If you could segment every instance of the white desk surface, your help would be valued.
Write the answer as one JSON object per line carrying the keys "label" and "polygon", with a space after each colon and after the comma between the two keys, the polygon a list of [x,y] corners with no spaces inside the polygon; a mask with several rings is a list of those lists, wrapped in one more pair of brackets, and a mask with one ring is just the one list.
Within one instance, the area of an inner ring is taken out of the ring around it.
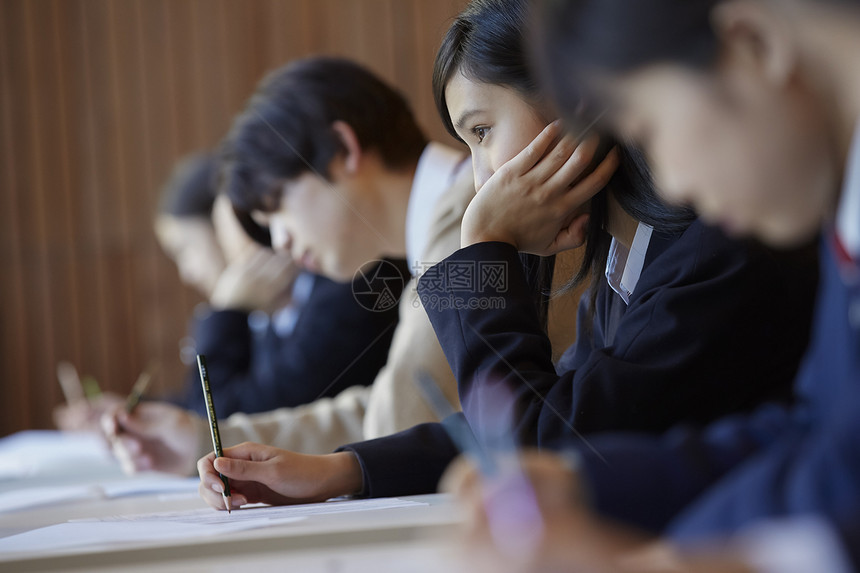
{"label": "white desk surface", "polygon": [[[404,498],[429,503],[419,506],[311,516],[299,522],[231,533],[224,536],[141,543],[124,543],[101,547],[81,547],[34,553],[0,553],[0,571],[48,571],[95,570],[100,567],[111,570],[134,564],[130,571],[166,571],[183,562],[184,571],[211,570],[211,566],[224,564],[225,560],[245,562],[251,555],[256,560],[282,560],[296,553],[306,560],[330,560],[333,551],[382,544],[398,546],[403,542],[424,547],[421,540],[449,532],[460,519],[448,497],[439,494]],[[0,515],[0,538],[73,519],[124,514],[135,514],[206,507],[200,499],[162,500],[157,496],[148,495],[131,498],[72,502]],[[342,571],[328,568],[323,571]]]}
{"label": "white desk surface", "polygon": [[[0,571],[117,571],[129,573],[176,571],[186,573],[208,571],[285,570],[327,573],[396,572],[431,573],[454,570],[449,554],[450,534],[461,518],[447,495],[427,495],[401,498],[423,502],[427,505],[312,516],[296,522],[214,536],[167,541],[127,543],[32,552],[0,553]],[[111,499],[82,499],[4,513],[0,513],[0,538],[76,519],[207,508],[199,496],[168,496],[146,494]],[[105,477],[115,479],[116,473],[109,468],[103,475],[67,479],[53,474],[53,470],[21,480],[0,480],[0,486],[8,491],[33,485],[80,483]]]}

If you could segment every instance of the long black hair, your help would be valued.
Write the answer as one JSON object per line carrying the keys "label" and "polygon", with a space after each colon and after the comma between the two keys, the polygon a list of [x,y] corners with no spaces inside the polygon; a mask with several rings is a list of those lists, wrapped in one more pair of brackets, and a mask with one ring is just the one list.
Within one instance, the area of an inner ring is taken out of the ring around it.
{"label": "long black hair", "polygon": [[[443,122],[449,132],[458,139],[448,109],[445,93],[446,87],[455,73],[462,73],[470,79],[515,90],[528,102],[540,107],[546,103],[538,87],[538,76],[530,62],[527,40],[529,28],[529,2],[525,0],[473,0],[456,19],[445,35],[435,61],[433,77],[434,98]],[[619,145],[620,165],[607,187],[624,210],[633,217],[663,232],[676,233],[685,230],[695,217],[690,211],[669,206],[657,197],[646,161],[638,150],[628,145]],[[608,199],[606,193],[599,193],[591,201],[591,212],[587,229],[585,249],[580,268],[567,286],[572,288],[591,280],[591,312],[594,313],[594,303],[611,244],[611,237],[604,229],[608,221]],[[546,289],[550,289],[552,274],[552,261],[544,261],[539,280]],[[597,163],[617,142],[605,136],[602,141],[603,155],[594,159]]]}

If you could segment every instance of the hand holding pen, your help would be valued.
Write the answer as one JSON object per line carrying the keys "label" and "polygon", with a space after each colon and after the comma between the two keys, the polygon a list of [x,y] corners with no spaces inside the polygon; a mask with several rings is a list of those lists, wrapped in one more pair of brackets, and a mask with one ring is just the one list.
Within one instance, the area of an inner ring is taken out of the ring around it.
{"label": "hand holding pen", "polygon": [[209,419],[214,451],[198,460],[197,467],[200,478],[199,494],[208,504],[216,508],[224,507],[228,510],[250,503],[263,503],[274,505],[320,502],[330,498],[358,493],[362,486],[362,472],[356,457],[348,451],[324,455],[301,454],[257,443],[245,442],[227,449],[228,458],[222,449],[205,357],[198,354],[198,363]]}
{"label": "hand holding pen", "polygon": [[180,475],[191,475],[199,449],[197,425],[202,423],[186,410],[166,402],[141,400],[148,388],[157,370],[157,364],[150,362],[138,378],[127,397],[116,399],[114,405],[104,413],[100,421],[100,428],[125,473],[132,474],[142,471],[158,471]]}
{"label": "hand holding pen", "polygon": [[[468,482],[472,487],[474,506],[470,513],[485,516],[484,524],[495,545],[504,553],[515,556],[534,550],[543,531],[543,522],[532,485],[520,467],[510,423],[513,406],[513,398],[505,395],[502,388],[494,388],[491,395],[483,396],[482,403],[487,404],[488,413],[482,417],[486,425],[480,428],[480,436],[473,432],[464,415],[456,413],[435,381],[427,373],[419,373],[415,381],[425,400],[437,416],[453,442],[464,455],[454,466],[460,468],[454,476],[468,473]],[[462,495],[462,488],[450,490]],[[476,392],[487,391],[478,386]]]}
{"label": "hand holding pen", "polygon": [[123,400],[117,394],[102,392],[96,379],[91,376],[80,377],[75,366],[68,362],[62,361],[57,364],[57,377],[66,402],[54,408],[53,417],[56,427],[63,431],[87,431],[100,433],[100,417]]}
{"label": "hand holding pen", "polygon": [[133,386],[131,391],[125,401],[125,408],[127,413],[131,414],[134,410],[147,390],[158,368],[158,363],[152,360],[141,373]]}

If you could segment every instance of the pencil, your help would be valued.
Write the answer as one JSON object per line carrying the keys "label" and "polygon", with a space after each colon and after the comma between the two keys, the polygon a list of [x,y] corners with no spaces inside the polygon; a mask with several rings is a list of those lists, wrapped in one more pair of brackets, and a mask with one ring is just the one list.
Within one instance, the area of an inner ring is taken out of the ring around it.
{"label": "pencil", "polygon": [[[214,404],[212,397],[205,356],[198,354],[197,359],[198,367],[201,380],[210,428],[211,435],[216,458],[223,457],[223,452],[221,444]],[[224,485],[224,490],[222,494],[227,512],[231,512],[230,502],[229,498],[231,495],[228,478],[219,473],[219,475]]]}
{"label": "pencil", "polygon": [[150,362],[146,368],[141,373],[133,386],[131,391],[126,400],[125,406],[126,412],[131,413],[137,405],[148,387],[157,368],[155,362]]}
{"label": "pencil", "polygon": [[86,375],[81,379],[81,383],[86,400],[92,401],[100,397],[103,393],[99,384],[95,377],[91,375]]}

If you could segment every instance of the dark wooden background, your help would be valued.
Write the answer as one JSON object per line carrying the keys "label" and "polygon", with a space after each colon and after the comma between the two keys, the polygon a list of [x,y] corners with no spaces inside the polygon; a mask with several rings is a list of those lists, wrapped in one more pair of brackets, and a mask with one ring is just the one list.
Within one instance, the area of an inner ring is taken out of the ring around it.
{"label": "dark wooden background", "polygon": [[177,157],[215,144],[264,72],[296,57],[318,53],[350,56],[367,65],[407,94],[429,136],[446,139],[433,105],[430,84],[432,61],[442,34],[466,0],[0,0],[0,337],[0,436],[22,429],[52,427],[50,410],[63,399],[54,374],[58,360],[70,360],[82,373],[94,375],[104,388],[124,394],[150,358],[159,359],[163,368],[152,391],[165,392],[180,384],[183,370],[178,351],[196,295],[181,285],[172,263],[161,253],[152,233],[152,218],[161,184]]}

